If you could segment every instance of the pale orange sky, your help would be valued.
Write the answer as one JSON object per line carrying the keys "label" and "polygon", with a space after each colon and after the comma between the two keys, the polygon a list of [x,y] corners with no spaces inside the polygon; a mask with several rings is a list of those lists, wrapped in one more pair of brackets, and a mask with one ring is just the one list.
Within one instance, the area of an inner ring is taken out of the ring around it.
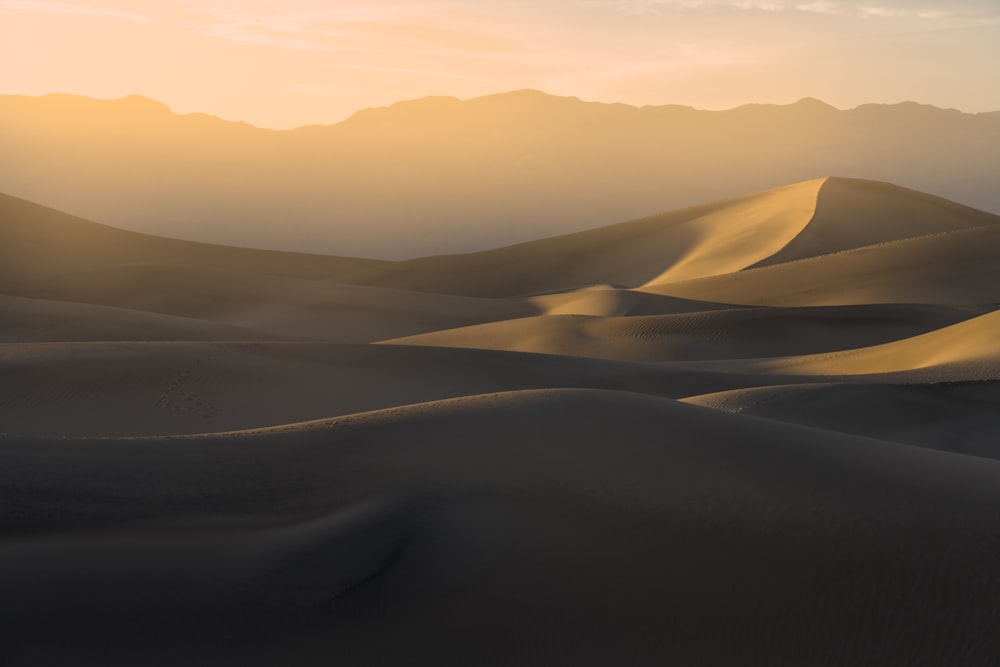
{"label": "pale orange sky", "polygon": [[916,101],[975,112],[1000,109],[1000,2],[989,0],[500,0],[346,1],[294,0],[83,0],[0,0],[0,94],[78,93],[105,99],[138,93],[161,101],[180,113],[200,111],[273,129],[340,121],[359,109],[430,95],[448,95],[465,98],[528,87],[590,100],[638,104],[683,104],[704,108],[728,108],[750,102],[786,103],[812,95],[844,109],[868,102]]}

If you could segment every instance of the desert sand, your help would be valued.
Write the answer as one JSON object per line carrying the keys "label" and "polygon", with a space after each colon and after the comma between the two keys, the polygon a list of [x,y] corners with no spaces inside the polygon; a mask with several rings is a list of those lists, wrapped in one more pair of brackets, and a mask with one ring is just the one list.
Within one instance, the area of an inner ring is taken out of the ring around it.
{"label": "desert sand", "polygon": [[395,262],[245,249],[155,237],[101,225],[12,197],[0,197],[0,573],[3,664],[20,665],[778,665],[1000,665],[1000,335],[1000,217],[887,183],[824,177],[604,227],[485,251]]}

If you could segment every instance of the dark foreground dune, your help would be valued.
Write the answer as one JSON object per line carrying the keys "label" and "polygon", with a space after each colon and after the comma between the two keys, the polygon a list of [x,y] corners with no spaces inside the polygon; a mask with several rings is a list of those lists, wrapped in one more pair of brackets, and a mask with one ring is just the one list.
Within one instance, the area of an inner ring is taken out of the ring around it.
{"label": "dark foreground dune", "polygon": [[3,520],[7,544],[1,553],[7,654],[19,662],[91,664],[164,664],[718,664],[987,665],[1000,659],[998,592],[1000,463],[724,414],[630,393],[552,390],[475,397],[275,429],[182,439],[91,441],[40,438],[3,447]]}
{"label": "dark foreground dune", "polygon": [[0,665],[375,665],[984,666],[1000,664],[1000,335],[997,217],[886,184],[824,178],[597,230],[485,252],[394,263],[224,248],[122,232],[11,198],[0,198],[0,616]]}

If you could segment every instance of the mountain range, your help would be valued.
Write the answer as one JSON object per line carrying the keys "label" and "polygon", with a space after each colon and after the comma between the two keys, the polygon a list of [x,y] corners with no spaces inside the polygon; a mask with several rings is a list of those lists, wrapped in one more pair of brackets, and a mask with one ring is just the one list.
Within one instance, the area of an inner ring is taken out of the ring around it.
{"label": "mountain range", "polygon": [[0,191],[85,217],[150,234],[239,246],[389,259],[478,250],[576,231],[754,191],[835,174],[886,181],[963,202],[980,209],[1000,212],[995,172],[1000,160],[1000,113],[970,114],[913,103],[866,105],[845,112],[810,98],[791,105],[749,105],[726,111],[704,111],[682,106],[637,107],[586,102],[528,90],[473,99],[427,98],[361,111],[342,123],[283,131],[262,129],[201,114],[176,115],[162,104],[138,96],[101,101],[72,95],[0,96]]}

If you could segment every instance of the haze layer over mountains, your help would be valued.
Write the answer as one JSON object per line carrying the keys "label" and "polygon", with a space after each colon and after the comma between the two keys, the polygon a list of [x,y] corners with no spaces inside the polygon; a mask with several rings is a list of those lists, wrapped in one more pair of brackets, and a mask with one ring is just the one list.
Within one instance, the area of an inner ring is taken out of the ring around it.
{"label": "haze layer over mountains", "polygon": [[428,98],[362,111],[343,123],[284,131],[265,130],[204,115],[174,115],[163,105],[141,97],[104,101],[66,95],[0,98],[0,191],[102,222],[149,233],[234,245],[390,259],[485,249],[585,229],[794,182],[836,174],[888,181],[1000,213],[995,173],[1000,160],[1000,113],[969,114],[916,104],[867,105],[843,112],[811,98],[788,106],[750,105],[727,111],[702,111],[680,106],[644,107],[591,103],[527,90],[462,101],[451,98]]}
{"label": "haze layer over mountains", "polygon": [[[1000,663],[1000,445],[1000,216],[896,185],[849,178],[817,178],[594,229],[477,252],[394,261],[234,248],[161,238],[94,223],[11,195],[0,196],[0,581],[4,664],[695,665],[990,665]],[[800,113],[799,106],[727,113]],[[215,124],[210,118],[175,119],[161,110],[164,121]],[[68,164],[85,150],[68,142]],[[600,106],[602,113],[648,113]],[[842,113],[807,103],[813,113]]]}

